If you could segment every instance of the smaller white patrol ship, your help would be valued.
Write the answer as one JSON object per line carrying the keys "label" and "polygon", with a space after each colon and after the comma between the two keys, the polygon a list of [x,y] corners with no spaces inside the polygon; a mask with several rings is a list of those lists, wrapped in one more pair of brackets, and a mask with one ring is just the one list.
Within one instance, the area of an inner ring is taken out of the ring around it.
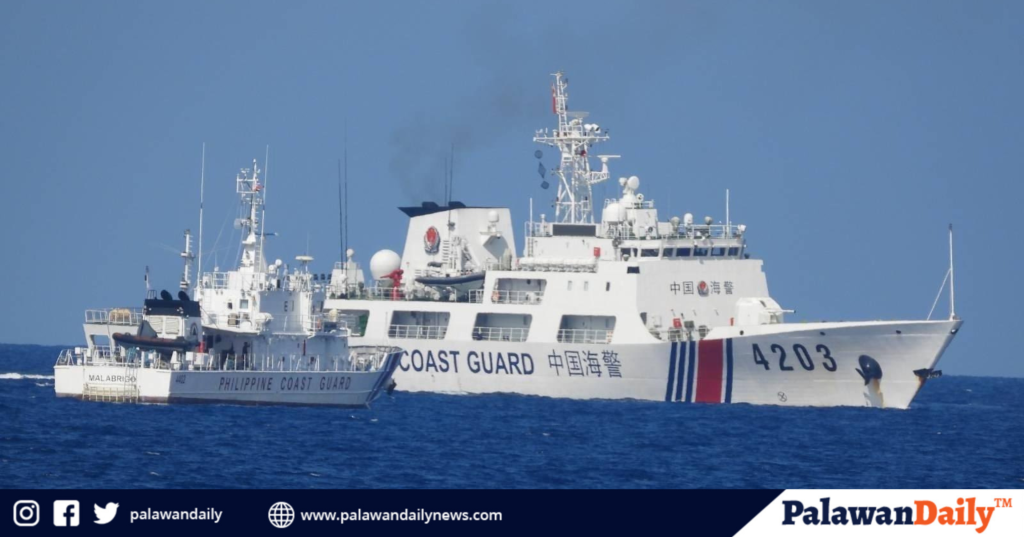
{"label": "smaller white patrol ship", "polygon": [[84,328],[87,346],[62,351],[54,368],[56,395],[90,400],[163,403],[182,402],[318,405],[364,408],[383,393],[394,389],[392,376],[400,361],[400,348],[384,346],[349,347],[346,324],[326,318],[322,312],[327,279],[309,271],[310,256],[297,256],[302,269],[292,270],[279,259],[268,266],[263,255],[264,235],[262,230],[263,190],[255,162],[252,170],[242,170],[235,181],[244,214],[235,222],[242,230],[241,257],[237,270],[202,274],[194,288],[190,277],[193,258],[190,233],[185,231],[184,269],[177,297],[148,290],[143,309],[122,308],[86,311]]}

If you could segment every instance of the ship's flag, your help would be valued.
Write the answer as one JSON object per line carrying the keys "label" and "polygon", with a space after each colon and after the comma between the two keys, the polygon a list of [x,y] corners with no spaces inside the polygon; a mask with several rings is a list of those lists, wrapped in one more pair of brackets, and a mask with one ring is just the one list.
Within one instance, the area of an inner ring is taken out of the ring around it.
{"label": "ship's flag", "polygon": [[558,111],[557,112],[557,107],[556,92],[554,84],[553,83],[551,87],[552,93],[552,112],[557,115]]}
{"label": "ship's flag", "polygon": [[546,178],[546,169],[543,164],[544,163],[539,163],[538,166],[538,171],[539,175],[543,178]]}

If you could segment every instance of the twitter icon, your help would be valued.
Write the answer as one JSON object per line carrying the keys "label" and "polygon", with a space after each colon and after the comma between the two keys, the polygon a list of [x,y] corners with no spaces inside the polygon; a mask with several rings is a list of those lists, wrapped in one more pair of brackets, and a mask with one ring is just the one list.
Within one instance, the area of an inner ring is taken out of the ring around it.
{"label": "twitter icon", "polygon": [[116,515],[119,504],[110,502],[112,503],[107,503],[105,507],[101,507],[94,503],[94,512],[96,517],[95,524],[106,524],[113,520]]}

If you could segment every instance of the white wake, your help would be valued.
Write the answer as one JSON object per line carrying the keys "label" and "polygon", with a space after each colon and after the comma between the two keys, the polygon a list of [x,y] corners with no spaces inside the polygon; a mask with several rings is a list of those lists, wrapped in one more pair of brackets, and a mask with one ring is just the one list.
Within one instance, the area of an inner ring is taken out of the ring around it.
{"label": "white wake", "polygon": [[26,379],[37,380],[53,380],[55,376],[51,375],[28,374],[13,372],[7,373],[0,373],[0,380],[22,380]]}

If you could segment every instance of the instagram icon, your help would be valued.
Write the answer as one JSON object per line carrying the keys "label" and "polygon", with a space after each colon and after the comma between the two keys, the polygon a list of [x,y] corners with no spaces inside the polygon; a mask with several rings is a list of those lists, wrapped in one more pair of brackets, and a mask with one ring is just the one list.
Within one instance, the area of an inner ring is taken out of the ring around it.
{"label": "instagram icon", "polygon": [[25,527],[38,525],[39,520],[39,503],[29,500],[23,500],[15,503],[13,516],[16,525]]}

